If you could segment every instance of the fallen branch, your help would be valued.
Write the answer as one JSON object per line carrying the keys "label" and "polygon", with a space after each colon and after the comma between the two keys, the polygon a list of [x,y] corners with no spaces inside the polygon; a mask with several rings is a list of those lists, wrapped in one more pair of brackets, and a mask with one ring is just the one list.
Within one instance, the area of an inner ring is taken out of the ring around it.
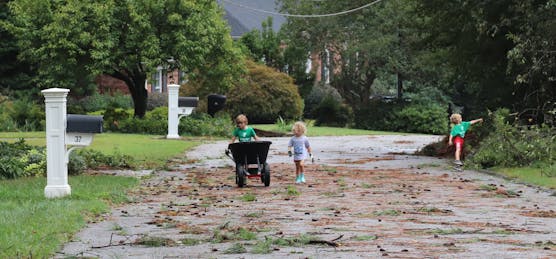
{"label": "fallen branch", "polygon": [[341,245],[338,243],[333,241],[336,241],[342,238],[343,236],[343,234],[338,237],[330,241],[326,240],[311,240],[307,243],[312,244],[325,244],[334,247],[338,247]]}

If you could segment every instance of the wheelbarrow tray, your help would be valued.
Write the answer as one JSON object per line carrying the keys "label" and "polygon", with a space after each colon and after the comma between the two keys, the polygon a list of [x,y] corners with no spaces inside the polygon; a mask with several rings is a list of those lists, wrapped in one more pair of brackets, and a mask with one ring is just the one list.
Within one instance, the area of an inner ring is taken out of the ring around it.
{"label": "wheelbarrow tray", "polygon": [[272,142],[270,141],[254,141],[252,142],[238,142],[230,144],[228,148],[231,152],[235,163],[244,165],[251,164],[265,164],[268,155],[269,147]]}

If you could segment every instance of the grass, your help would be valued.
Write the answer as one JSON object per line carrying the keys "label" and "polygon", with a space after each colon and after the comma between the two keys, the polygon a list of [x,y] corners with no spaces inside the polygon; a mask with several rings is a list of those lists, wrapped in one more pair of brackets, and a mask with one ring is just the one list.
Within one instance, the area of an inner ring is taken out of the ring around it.
{"label": "grass", "polygon": [[[357,129],[343,128],[318,126],[313,126],[312,123],[308,123],[307,128],[307,137],[316,136],[339,136],[362,135],[388,135],[403,134],[405,133],[400,133],[381,131],[376,131]],[[291,132],[291,128],[286,129],[282,126],[275,124],[254,124],[250,127],[261,129],[261,130],[272,131],[288,133]]]}
{"label": "grass", "polygon": [[242,195],[240,199],[243,201],[248,202],[256,201],[256,196],[254,194],[250,193],[245,193],[247,194]]}
{"label": "grass", "polygon": [[43,178],[24,178],[12,180],[0,180],[0,230],[0,258],[13,258],[24,257],[47,258],[52,256],[58,250],[60,245],[70,240],[71,236],[84,226],[90,221],[95,221],[101,214],[109,211],[109,205],[128,201],[126,190],[138,185],[139,180],[130,177],[108,176],[72,176],[68,181],[72,189],[72,194],[64,198],[54,199],[46,199],[44,195],[44,188],[47,180]]}
{"label": "grass", "polygon": [[[107,155],[117,153],[134,157],[137,166],[144,168],[158,168],[166,164],[169,158],[172,158],[182,154],[187,150],[201,143],[201,139],[189,140],[176,140],[166,139],[162,136],[135,134],[107,133],[96,134],[91,145],[86,148],[99,151]],[[23,137],[29,145],[44,146],[46,142],[45,132],[0,132],[0,139],[3,141],[14,142]]]}
{"label": "grass", "polygon": [[376,240],[377,238],[377,236],[373,235],[362,235],[358,236],[355,236],[351,238],[352,240],[359,241],[365,241]]}
{"label": "grass", "polygon": [[553,189],[556,188],[556,177],[551,177],[541,173],[541,168],[524,167],[522,168],[493,168],[494,171],[498,173],[517,180],[534,185],[541,186]]}

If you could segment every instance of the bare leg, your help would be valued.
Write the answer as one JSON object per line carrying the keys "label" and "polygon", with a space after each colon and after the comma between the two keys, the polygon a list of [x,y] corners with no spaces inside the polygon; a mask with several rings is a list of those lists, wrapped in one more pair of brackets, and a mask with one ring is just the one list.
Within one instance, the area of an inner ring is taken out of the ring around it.
{"label": "bare leg", "polygon": [[298,177],[302,171],[302,166],[300,162],[302,161],[295,161],[296,171],[296,177]]}

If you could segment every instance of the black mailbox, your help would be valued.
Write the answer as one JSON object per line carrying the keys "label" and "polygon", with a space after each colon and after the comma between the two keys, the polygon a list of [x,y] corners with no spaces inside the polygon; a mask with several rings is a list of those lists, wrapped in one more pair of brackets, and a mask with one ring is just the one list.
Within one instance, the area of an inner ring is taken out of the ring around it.
{"label": "black mailbox", "polygon": [[68,114],[67,119],[66,132],[89,133],[102,133],[103,129],[103,116],[84,115]]}
{"label": "black mailbox", "polygon": [[219,111],[223,109],[225,104],[226,98],[226,96],[217,94],[208,95],[207,111],[210,115],[214,117],[214,114]]}
{"label": "black mailbox", "polygon": [[178,107],[197,107],[198,105],[199,98],[197,97],[179,97],[178,100]]}

